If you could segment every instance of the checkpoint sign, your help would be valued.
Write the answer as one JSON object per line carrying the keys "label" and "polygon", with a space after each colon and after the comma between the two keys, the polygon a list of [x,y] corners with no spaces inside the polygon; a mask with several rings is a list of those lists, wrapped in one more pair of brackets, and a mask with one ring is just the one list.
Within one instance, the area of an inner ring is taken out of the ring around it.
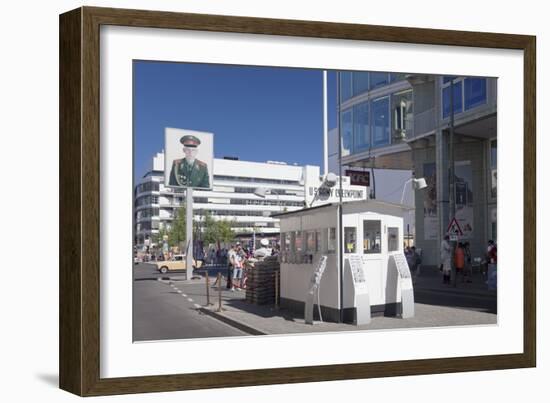
{"label": "checkpoint sign", "polygon": [[449,236],[451,240],[456,241],[461,236],[463,236],[463,232],[458,222],[454,216],[447,229],[447,233]]}

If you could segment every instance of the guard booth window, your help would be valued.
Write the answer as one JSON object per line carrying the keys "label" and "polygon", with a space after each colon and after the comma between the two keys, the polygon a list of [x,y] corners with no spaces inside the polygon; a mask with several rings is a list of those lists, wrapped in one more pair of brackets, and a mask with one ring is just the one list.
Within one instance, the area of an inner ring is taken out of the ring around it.
{"label": "guard booth window", "polygon": [[372,254],[381,253],[381,220],[363,220],[363,227],[364,238],[363,253],[365,254]]}
{"label": "guard booth window", "polygon": [[356,253],[356,243],[357,239],[356,234],[356,227],[344,227],[344,247],[345,253]]}
{"label": "guard booth window", "polygon": [[317,251],[316,246],[315,231],[310,231],[306,232],[306,251],[310,253],[313,253]]}
{"label": "guard booth window", "polygon": [[327,253],[334,253],[336,249],[336,228],[334,227],[330,227],[329,229],[328,227],[327,238]]}
{"label": "guard booth window", "polygon": [[398,227],[388,227],[388,251],[390,252],[397,251],[399,248],[399,231]]}

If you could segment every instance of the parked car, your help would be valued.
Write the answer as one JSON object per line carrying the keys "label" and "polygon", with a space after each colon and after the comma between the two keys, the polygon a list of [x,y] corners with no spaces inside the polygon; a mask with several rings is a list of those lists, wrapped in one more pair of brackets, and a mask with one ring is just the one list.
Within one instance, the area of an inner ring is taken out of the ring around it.
{"label": "parked car", "polygon": [[[159,261],[151,262],[156,266],[158,271],[164,274],[170,271],[177,271],[186,270],[186,254],[181,254],[179,255],[174,255],[171,260]],[[197,261],[193,258],[193,268],[200,268],[202,264],[202,261]]]}

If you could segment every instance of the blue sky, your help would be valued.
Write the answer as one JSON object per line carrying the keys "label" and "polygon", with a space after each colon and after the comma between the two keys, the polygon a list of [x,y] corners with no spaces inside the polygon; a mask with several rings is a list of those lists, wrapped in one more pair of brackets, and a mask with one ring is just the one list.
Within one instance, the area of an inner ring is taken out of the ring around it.
{"label": "blue sky", "polygon": [[[322,165],[323,152],[322,143],[323,121],[322,70],[184,63],[134,61],[134,177],[136,181],[145,174],[153,155],[164,148],[164,127],[171,127],[210,132],[214,133],[214,157],[235,156],[242,160],[259,161],[275,160],[289,163]],[[336,126],[336,72],[329,72],[328,81],[329,129]]]}

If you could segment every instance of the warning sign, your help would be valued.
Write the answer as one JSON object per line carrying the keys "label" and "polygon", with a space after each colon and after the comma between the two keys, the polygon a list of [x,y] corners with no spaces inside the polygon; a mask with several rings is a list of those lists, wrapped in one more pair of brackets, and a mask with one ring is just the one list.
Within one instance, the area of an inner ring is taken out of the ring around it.
{"label": "warning sign", "polygon": [[463,232],[456,218],[453,218],[450,223],[447,229],[447,233],[452,237],[456,237],[464,235],[463,234]]}

